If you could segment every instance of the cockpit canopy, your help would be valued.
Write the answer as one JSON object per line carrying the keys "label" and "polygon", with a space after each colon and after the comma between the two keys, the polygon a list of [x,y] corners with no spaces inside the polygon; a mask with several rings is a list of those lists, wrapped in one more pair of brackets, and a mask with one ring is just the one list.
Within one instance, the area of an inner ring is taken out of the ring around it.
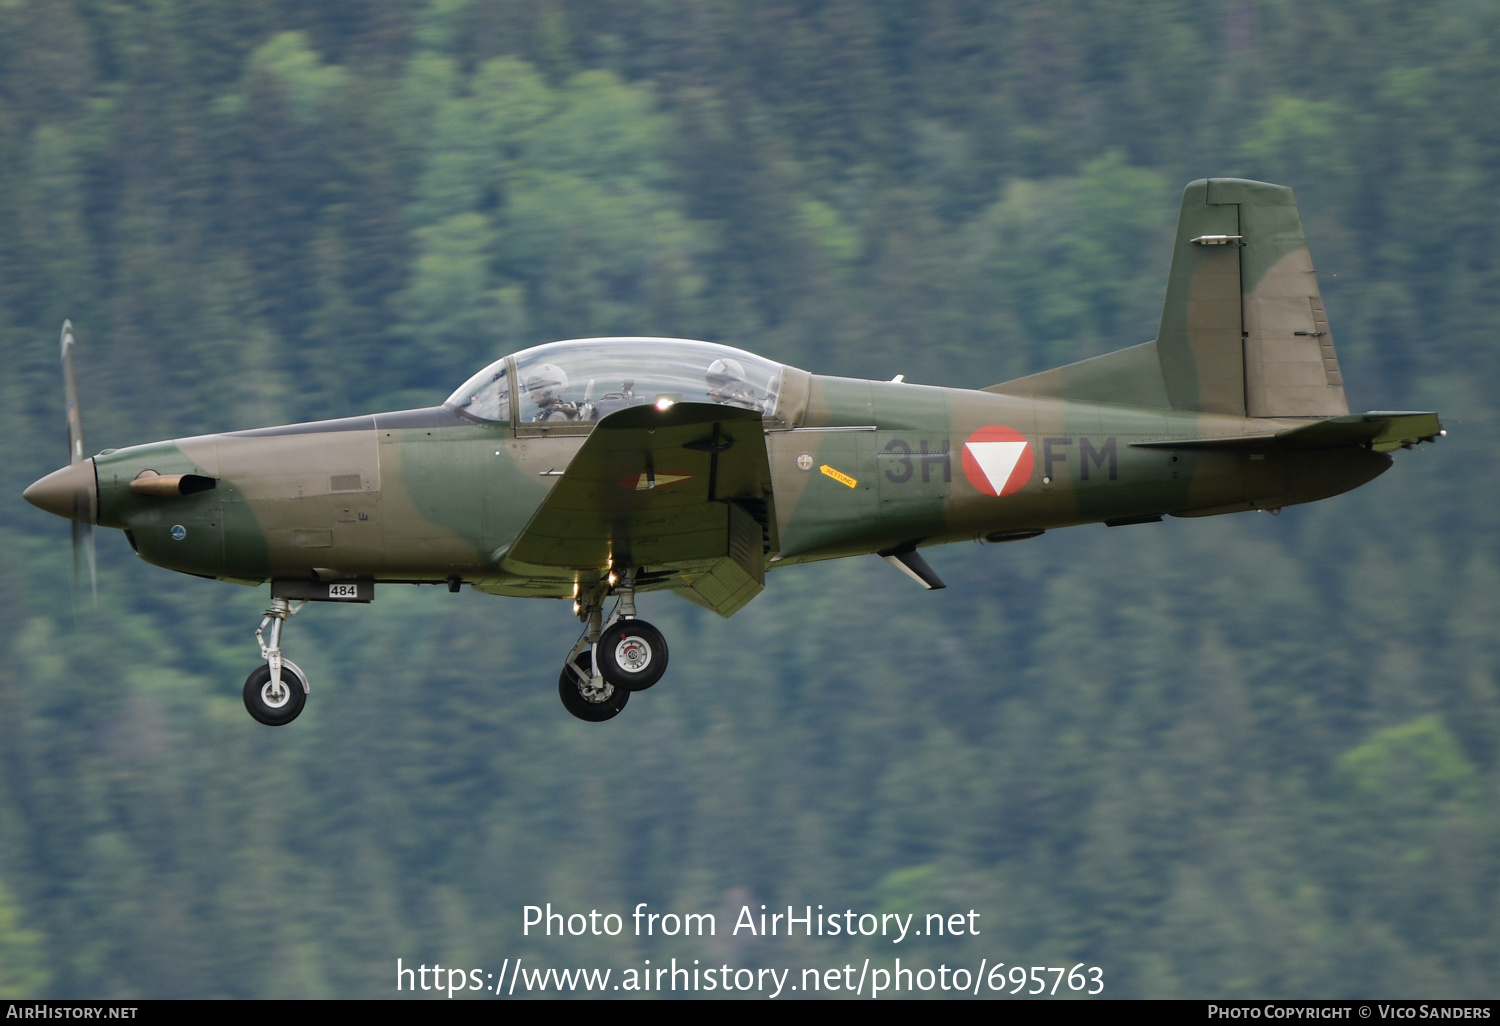
{"label": "cockpit canopy", "polygon": [[489,365],[452,394],[446,404],[471,417],[490,422],[586,424],[628,406],[685,401],[713,403],[756,410],[768,416],[774,413],[782,376],[782,365],[734,348],[708,342],[657,338],[603,338],[556,342],[527,349]]}

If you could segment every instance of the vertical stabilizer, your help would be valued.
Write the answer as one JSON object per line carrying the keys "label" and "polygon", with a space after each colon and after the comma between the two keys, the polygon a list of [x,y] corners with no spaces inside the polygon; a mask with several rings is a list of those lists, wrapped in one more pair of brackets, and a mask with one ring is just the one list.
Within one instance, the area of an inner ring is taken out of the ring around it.
{"label": "vertical stabilizer", "polygon": [[1239,179],[1208,179],[1191,182],[1184,193],[1157,347],[1169,400],[1173,408],[1254,417],[1333,417],[1349,413],[1321,296],[1291,188]]}
{"label": "vertical stabilizer", "polygon": [[1246,414],[1241,306],[1239,205],[1210,203],[1210,180],[1199,180],[1187,185],[1183,198],[1156,349],[1172,408],[1242,416]]}

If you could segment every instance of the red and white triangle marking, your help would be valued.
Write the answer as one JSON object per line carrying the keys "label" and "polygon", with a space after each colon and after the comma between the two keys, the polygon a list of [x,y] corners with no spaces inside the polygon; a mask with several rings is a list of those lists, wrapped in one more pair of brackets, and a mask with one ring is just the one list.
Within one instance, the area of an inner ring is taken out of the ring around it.
{"label": "red and white triangle marking", "polygon": [[978,491],[995,496],[1005,496],[1020,490],[1030,478],[1034,467],[1034,458],[1028,442],[1019,432],[1001,425],[988,425],[972,433],[964,444],[961,460],[965,476]]}

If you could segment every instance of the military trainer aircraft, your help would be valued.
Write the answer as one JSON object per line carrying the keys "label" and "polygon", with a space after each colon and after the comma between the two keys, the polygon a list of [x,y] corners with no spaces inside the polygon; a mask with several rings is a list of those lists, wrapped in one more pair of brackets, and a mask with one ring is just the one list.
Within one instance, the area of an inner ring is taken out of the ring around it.
{"label": "military trainer aircraft", "polygon": [[656,338],[582,339],[538,346],[497,360],[433,408],[186,438],[83,454],[67,324],[62,339],[72,463],[29,486],[24,497],[42,509],[74,521],[75,553],[92,557],[91,524],[120,528],[141,559],[172,570],[246,584],[270,583],[270,607],[256,632],[263,660],[243,685],[246,708],[261,724],[284,725],[300,714],[309,690],[305,673],[281,654],[282,626],[307,601],[370,602],[377,583],[444,583],[494,594],[570,600],[585,628],[565,660],[558,686],[565,708],[586,721],[606,721],[662,677],[669,655],[663,635],[635,614],[638,592],[668,590],[728,617],[761,592],[767,569],[855,554],[879,554],[927,589],[944,587],[918,548],[959,540],[1012,541],[1077,524],[1125,525],[1282,507],[1339,495],[1388,469],[1392,452],[1444,434],[1433,412],[1350,413],[1321,296],[1291,189],[1223,177],[1192,182],[1184,193],[1158,337],[1151,342],[979,390],[821,376],[709,342]]}

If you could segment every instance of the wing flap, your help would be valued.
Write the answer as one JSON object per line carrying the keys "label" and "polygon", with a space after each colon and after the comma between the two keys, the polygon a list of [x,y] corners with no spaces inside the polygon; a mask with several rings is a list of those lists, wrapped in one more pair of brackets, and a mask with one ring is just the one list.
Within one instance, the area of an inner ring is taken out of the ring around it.
{"label": "wing flap", "polygon": [[728,520],[728,554],[705,565],[685,568],[676,575],[669,587],[680,596],[726,617],[735,613],[764,589],[762,528],[743,507],[732,503],[724,506]]}

